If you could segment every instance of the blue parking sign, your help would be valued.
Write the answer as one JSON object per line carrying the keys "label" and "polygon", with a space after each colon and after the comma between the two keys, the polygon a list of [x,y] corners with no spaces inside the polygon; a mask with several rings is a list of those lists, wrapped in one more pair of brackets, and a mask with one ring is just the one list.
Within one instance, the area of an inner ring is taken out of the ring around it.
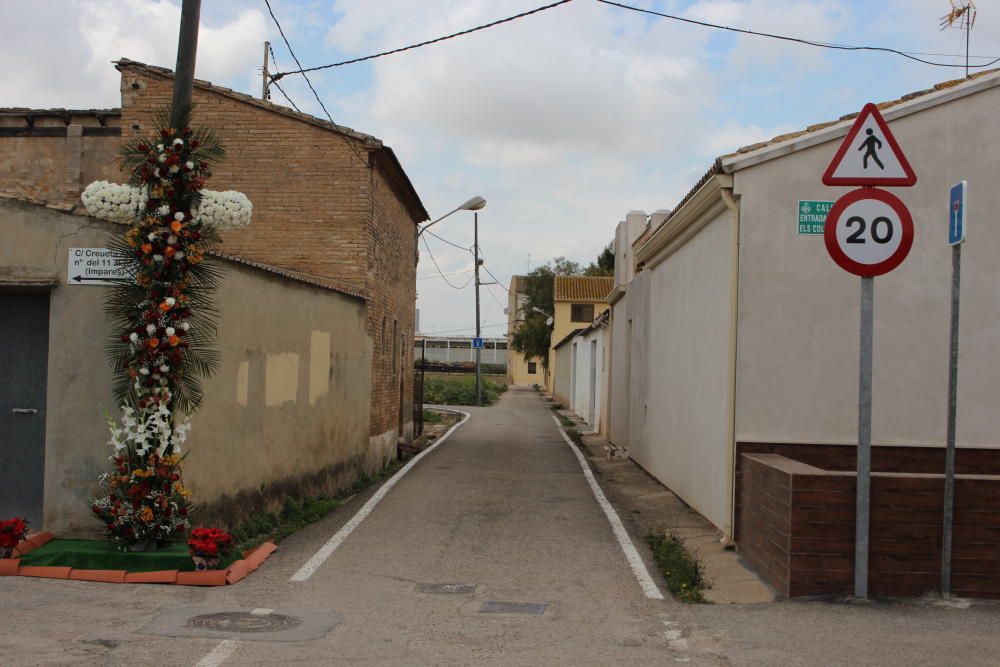
{"label": "blue parking sign", "polygon": [[966,215],[967,181],[962,181],[951,188],[949,202],[949,238],[948,243],[953,246],[962,243],[965,239],[965,221]]}
{"label": "blue parking sign", "polygon": [[472,349],[484,349],[483,339],[484,338],[478,337],[472,339]]}

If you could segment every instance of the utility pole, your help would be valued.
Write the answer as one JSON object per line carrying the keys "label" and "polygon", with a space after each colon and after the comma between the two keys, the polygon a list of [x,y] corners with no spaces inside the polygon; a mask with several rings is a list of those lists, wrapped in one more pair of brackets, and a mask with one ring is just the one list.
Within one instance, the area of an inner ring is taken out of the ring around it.
{"label": "utility pole", "polygon": [[171,125],[177,129],[183,124],[182,120],[190,111],[192,106],[193,86],[200,18],[200,0],[183,0],[180,21],[180,28],[172,98],[171,117]]}
{"label": "utility pole", "polygon": [[270,45],[270,41],[265,41],[264,44],[263,63],[262,76],[262,88],[261,99],[265,101],[269,99],[269,61],[268,63]]}
{"label": "utility pole", "polygon": [[[478,340],[481,336],[480,305],[480,265],[478,239],[478,210],[474,214],[474,236],[475,284],[476,316],[476,337]],[[481,378],[480,373],[481,351],[480,347],[475,349],[476,365],[475,384],[476,406],[481,407],[482,403],[481,392]]]}

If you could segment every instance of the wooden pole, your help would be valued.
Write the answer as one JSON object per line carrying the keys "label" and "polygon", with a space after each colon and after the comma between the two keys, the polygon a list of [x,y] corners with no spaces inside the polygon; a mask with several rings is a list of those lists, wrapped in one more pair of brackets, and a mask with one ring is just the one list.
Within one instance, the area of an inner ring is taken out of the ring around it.
{"label": "wooden pole", "polygon": [[181,13],[177,55],[171,110],[171,125],[178,129],[183,122],[183,118],[189,113],[192,105],[193,87],[200,16],[200,0],[183,0]]}

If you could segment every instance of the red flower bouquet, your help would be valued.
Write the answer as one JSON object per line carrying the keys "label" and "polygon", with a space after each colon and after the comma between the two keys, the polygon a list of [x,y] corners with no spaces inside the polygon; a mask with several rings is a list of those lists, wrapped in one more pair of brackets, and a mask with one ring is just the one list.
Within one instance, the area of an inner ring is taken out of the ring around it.
{"label": "red flower bouquet", "polygon": [[10,558],[12,552],[24,538],[27,533],[27,520],[19,518],[13,518],[5,521],[0,521],[0,558]]}
{"label": "red flower bouquet", "polygon": [[198,571],[216,568],[220,559],[228,555],[233,547],[233,539],[231,535],[217,528],[197,528],[192,530],[188,542],[189,550]]}

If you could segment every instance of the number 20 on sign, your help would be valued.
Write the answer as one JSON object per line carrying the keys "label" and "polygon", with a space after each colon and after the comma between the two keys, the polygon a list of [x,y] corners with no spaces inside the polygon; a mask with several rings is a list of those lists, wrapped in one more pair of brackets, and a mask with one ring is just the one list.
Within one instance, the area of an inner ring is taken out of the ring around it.
{"label": "number 20 on sign", "polygon": [[871,277],[882,275],[896,268],[907,256],[912,246],[914,234],[914,227],[911,215],[906,207],[897,197],[886,191],[874,188],[861,188],[848,193],[837,200],[829,212],[824,229],[825,244],[830,255],[841,268],[858,276]]}

